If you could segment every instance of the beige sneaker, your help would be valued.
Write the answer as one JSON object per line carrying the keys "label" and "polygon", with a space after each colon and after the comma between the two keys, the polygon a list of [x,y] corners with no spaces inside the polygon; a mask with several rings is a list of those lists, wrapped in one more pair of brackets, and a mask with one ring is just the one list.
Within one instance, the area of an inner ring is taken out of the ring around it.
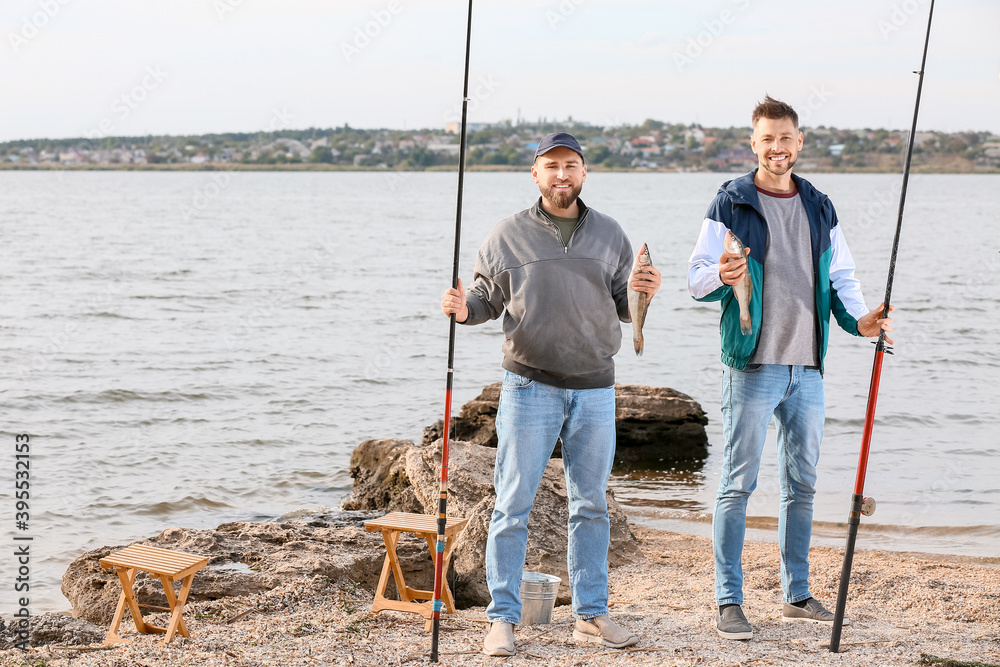
{"label": "beige sneaker", "polygon": [[640,640],[637,636],[623,629],[606,614],[589,620],[577,619],[573,635],[574,640],[581,642],[592,642],[615,648],[622,648],[636,644]]}
{"label": "beige sneaker", "polygon": [[516,651],[513,630],[513,624],[504,622],[493,622],[487,635],[484,640],[483,653],[488,656],[493,656],[502,657],[515,655]]}

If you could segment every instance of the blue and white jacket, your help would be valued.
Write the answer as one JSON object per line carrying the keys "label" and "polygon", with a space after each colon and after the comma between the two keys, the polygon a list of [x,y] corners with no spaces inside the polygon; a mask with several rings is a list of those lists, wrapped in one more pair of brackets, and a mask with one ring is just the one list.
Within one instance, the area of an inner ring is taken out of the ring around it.
{"label": "blue and white jacket", "polygon": [[[754,180],[755,171],[723,184],[708,210],[695,248],[689,260],[688,289],[697,301],[721,301],[721,335],[722,361],[732,368],[743,370],[756,351],[761,331],[763,283],[765,279],[763,262],[764,250],[767,245],[767,224],[761,209]],[[800,194],[810,225],[821,370],[827,349],[831,310],[844,331],[859,336],[857,320],[869,312],[863,298],[859,282],[855,276],[855,264],[840,228],[834,207],[827,196],[816,189],[807,181],[793,174],[792,178]],[[719,274],[718,260],[724,251],[724,241],[727,230],[731,230],[751,251],[747,264],[752,280],[751,314],[752,332],[746,336],[740,332],[739,309],[732,287],[723,283]]]}

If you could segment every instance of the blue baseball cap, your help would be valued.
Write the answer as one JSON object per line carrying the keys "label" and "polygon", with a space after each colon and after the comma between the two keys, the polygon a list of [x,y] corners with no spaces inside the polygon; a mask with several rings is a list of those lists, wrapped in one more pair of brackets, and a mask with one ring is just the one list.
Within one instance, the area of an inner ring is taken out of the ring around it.
{"label": "blue baseball cap", "polygon": [[535,153],[535,159],[540,156],[557,147],[565,147],[574,151],[585,161],[583,150],[577,140],[571,134],[561,132],[547,135],[541,139]]}

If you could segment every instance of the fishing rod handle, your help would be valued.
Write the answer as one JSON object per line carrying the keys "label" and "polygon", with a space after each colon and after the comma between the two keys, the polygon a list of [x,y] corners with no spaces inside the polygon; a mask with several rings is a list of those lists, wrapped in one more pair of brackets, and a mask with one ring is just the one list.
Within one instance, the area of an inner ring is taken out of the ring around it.
{"label": "fishing rod handle", "polygon": [[848,534],[838,593],[833,627],[830,644],[830,651],[834,653],[839,652],[840,642],[845,615],[847,598],[856,542],[860,521],[863,497],[859,494],[853,494],[848,523]]}

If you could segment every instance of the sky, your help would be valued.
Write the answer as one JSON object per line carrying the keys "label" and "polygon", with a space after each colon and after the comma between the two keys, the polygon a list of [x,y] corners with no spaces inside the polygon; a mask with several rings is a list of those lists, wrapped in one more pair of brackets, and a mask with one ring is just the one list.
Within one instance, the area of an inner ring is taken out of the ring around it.
{"label": "sky", "polygon": [[[2,0],[0,22],[0,142],[14,139],[254,132],[272,129],[350,126],[360,128],[434,129],[460,118],[468,1],[460,0]],[[930,0],[702,0],[695,2],[652,0],[476,0],[473,17],[469,122],[573,119],[601,125],[638,124],[647,118],[709,126],[748,126],[753,104],[766,93],[795,105],[804,126],[905,129],[910,126]],[[946,131],[1000,131],[1000,0],[946,0],[936,3],[918,129]]]}

